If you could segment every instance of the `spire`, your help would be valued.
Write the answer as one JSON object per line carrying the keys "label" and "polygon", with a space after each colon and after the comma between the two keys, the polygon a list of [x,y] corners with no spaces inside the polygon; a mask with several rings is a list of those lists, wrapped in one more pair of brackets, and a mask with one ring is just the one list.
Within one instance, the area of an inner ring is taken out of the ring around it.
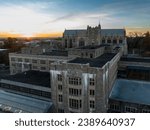
{"label": "spire", "polygon": [[100,20],[99,18],[99,24],[98,26],[101,30],[101,25]]}

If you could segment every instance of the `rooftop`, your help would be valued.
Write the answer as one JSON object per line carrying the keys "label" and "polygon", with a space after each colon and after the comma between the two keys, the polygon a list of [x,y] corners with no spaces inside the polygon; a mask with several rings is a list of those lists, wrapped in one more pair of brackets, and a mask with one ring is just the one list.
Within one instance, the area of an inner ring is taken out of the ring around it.
{"label": "rooftop", "polygon": [[78,49],[96,49],[106,46],[104,45],[87,45],[89,46],[85,46],[77,48]]}
{"label": "rooftop", "polygon": [[125,34],[125,29],[102,29],[101,31],[101,35],[104,36],[108,35],[107,36],[119,35],[124,36]]}
{"label": "rooftop", "polygon": [[17,113],[17,112],[30,113],[44,113],[49,112],[49,111],[52,107],[53,103],[49,101],[45,101],[29,97],[20,95],[7,92],[0,90],[0,109],[4,110],[2,111],[7,111]]}
{"label": "rooftop", "polygon": [[145,58],[141,57],[143,58],[139,57],[123,57],[119,60],[121,61],[134,62],[143,62],[150,63],[150,58]]}
{"label": "rooftop", "polygon": [[77,58],[68,62],[69,63],[84,64],[88,64],[89,62],[90,67],[103,67],[106,63],[112,59],[113,59],[116,54],[117,53],[104,53],[104,54],[98,57],[93,59],[87,58]]}
{"label": "rooftop", "polygon": [[68,55],[68,51],[54,50],[50,52],[43,53],[44,55],[55,56],[63,56],[67,57]]}
{"label": "rooftop", "polygon": [[9,81],[13,81],[29,84],[36,85],[46,87],[50,87],[50,73],[46,72],[44,72],[31,70],[29,71],[28,71],[20,73],[13,75],[8,76],[2,79],[11,80]]}
{"label": "rooftop", "polygon": [[116,80],[111,93],[110,95],[110,99],[122,101],[126,102],[135,103],[141,104],[150,105],[150,82],[140,81],[132,80],[118,79]]}
{"label": "rooftop", "polygon": [[77,35],[79,33],[86,33],[86,29],[82,29],[84,30],[65,30],[64,34],[67,35]]}

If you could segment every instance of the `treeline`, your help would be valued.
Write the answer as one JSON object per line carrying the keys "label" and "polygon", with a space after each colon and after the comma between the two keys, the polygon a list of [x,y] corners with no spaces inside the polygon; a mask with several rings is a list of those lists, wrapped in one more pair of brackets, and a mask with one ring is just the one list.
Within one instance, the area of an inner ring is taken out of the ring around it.
{"label": "treeline", "polygon": [[136,49],[136,53],[137,53],[142,56],[150,56],[150,32],[147,32],[143,34],[141,33],[135,33],[137,32],[133,33],[132,32],[132,36],[130,32],[130,34],[127,38],[128,48],[129,53],[133,53]]}

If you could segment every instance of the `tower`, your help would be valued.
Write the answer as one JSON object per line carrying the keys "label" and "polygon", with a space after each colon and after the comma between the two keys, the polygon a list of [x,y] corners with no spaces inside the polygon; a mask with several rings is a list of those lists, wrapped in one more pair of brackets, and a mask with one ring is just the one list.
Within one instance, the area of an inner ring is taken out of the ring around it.
{"label": "tower", "polygon": [[100,43],[100,38],[101,26],[99,22],[99,25],[95,27],[87,26],[87,33],[88,45],[99,45]]}

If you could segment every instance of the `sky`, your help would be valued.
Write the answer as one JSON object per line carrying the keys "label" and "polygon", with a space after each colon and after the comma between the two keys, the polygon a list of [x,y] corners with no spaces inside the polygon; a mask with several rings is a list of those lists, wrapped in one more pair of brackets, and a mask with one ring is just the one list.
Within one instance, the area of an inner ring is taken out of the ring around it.
{"label": "sky", "polygon": [[0,36],[15,36],[13,37],[20,36],[28,37],[37,36],[49,36],[53,37],[57,36],[61,36],[63,31],[66,29],[86,29],[87,25],[95,26],[101,23],[102,28],[125,28],[129,31],[150,31],[150,0],[0,0]]}

